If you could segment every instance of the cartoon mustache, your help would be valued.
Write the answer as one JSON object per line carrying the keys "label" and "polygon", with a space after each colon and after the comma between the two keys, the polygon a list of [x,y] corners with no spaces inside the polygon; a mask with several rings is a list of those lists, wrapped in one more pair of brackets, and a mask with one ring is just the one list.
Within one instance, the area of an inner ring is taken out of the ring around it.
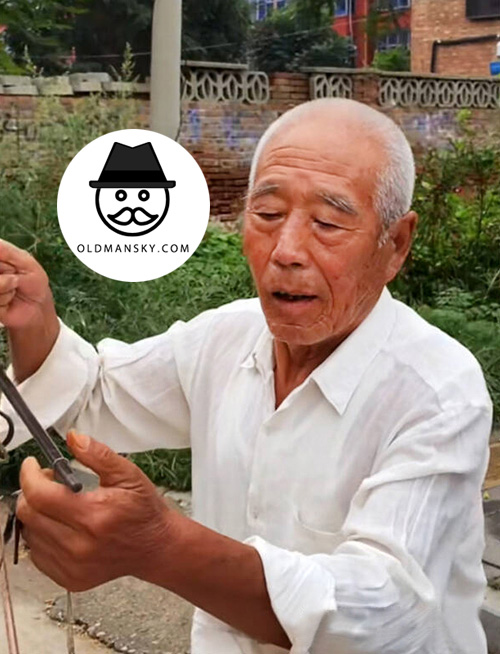
{"label": "cartoon mustache", "polygon": [[[141,207],[136,208],[124,207],[119,211],[115,214],[108,214],[107,216],[110,220],[119,224],[119,225],[126,226],[133,222],[138,225],[144,226],[152,222],[158,218],[159,214],[150,214],[148,211]],[[120,216],[122,216],[125,212],[129,212],[131,217],[127,220],[119,220]],[[142,220],[136,219],[136,215],[140,212],[146,215],[146,220]]]}

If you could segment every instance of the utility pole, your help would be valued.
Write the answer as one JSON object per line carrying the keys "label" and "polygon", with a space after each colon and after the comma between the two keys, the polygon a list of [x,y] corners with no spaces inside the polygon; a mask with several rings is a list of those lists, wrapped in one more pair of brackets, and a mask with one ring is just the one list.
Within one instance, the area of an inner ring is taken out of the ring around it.
{"label": "utility pole", "polygon": [[150,128],[175,140],[179,128],[181,107],[180,86],[181,39],[182,21],[182,0],[155,0],[153,16],[152,62],[151,67],[151,91]]}

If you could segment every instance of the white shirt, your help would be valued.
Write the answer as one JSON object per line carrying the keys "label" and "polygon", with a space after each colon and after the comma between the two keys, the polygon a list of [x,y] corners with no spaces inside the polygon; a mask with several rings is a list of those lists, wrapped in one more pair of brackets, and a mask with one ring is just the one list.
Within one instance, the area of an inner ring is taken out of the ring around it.
{"label": "white shirt", "polygon": [[[220,533],[254,546],[261,556],[272,607],[298,654],[486,654],[486,641],[478,616],[486,584],[480,560],[483,550],[483,520],[480,491],[487,464],[492,407],[479,366],[467,350],[384,291],[368,318],[275,410],[272,340],[258,300],[244,300],[204,313],[188,323],[176,323],[165,333],[130,345],[106,338],[96,350],[65,326],[48,358],[37,373],[20,385],[21,393],[45,426],[53,424],[63,433],[72,425],[122,452],[159,448],[193,447],[193,518]],[[192,654],[269,654],[286,651],[275,646],[261,645],[201,610],[196,610],[192,630]],[[17,444],[29,437],[17,419]]]}

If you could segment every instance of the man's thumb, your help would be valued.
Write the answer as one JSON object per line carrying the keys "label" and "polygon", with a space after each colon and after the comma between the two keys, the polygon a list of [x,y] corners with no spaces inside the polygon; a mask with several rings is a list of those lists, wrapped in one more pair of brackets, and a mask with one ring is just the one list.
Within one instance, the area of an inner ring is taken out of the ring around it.
{"label": "man's thumb", "polygon": [[77,460],[95,472],[100,477],[100,485],[104,487],[112,487],[135,488],[142,482],[142,473],[134,464],[105,445],[84,434],[79,434],[72,430],[67,434],[67,443],[71,451]]}

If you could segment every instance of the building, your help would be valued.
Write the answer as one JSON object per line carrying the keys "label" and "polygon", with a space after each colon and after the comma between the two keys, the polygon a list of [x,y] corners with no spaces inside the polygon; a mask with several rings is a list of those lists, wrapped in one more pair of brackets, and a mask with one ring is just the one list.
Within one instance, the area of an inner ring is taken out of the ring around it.
{"label": "building", "polygon": [[412,52],[412,73],[433,73],[457,76],[490,76],[490,62],[498,61],[500,33],[500,0],[413,0],[411,27],[413,39]]}
{"label": "building", "polygon": [[[357,68],[369,66],[372,62],[376,50],[384,51],[399,47],[410,48],[411,20],[411,0],[335,0],[335,17],[334,28],[340,35],[351,39],[356,48],[355,63]],[[289,4],[290,0],[249,0],[252,6],[252,15],[255,20],[264,20],[272,10],[282,8]],[[375,43],[367,36],[367,21],[369,12],[377,11],[381,28]],[[392,22],[387,20],[391,15],[395,15],[397,22],[397,29]]]}
{"label": "building", "polygon": [[288,4],[288,0],[250,0],[252,8],[252,18],[255,20],[261,20],[265,19],[270,12],[275,9],[280,9],[284,7]]}
{"label": "building", "polygon": [[[405,47],[410,48],[411,40],[411,17],[412,11],[411,0],[337,0],[334,28],[340,35],[351,38],[356,48],[356,67],[368,67],[372,62],[375,51],[384,51],[399,47]],[[375,11],[379,25],[378,35],[375,42],[369,37],[367,28],[369,14],[373,16]],[[397,26],[393,23],[395,18]]]}

